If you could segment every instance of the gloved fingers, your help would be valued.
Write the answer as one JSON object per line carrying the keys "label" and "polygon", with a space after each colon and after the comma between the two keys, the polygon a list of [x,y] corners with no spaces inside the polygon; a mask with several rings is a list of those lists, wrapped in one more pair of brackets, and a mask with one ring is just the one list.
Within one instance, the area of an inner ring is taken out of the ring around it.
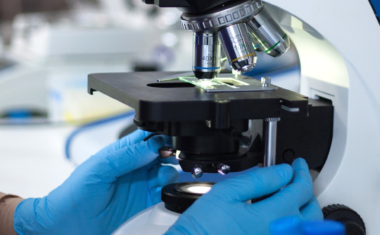
{"label": "gloved fingers", "polygon": [[[299,158],[294,161],[292,165],[294,172],[294,176],[292,181],[289,185],[282,189],[271,197],[265,200],[271,203],[275,203],[278,201],[287,201],[292,203],[285,204],[289,207],[289,206],[296,207],[300,208],[308,202],[312,198],[313,194],[313,186],[307,163],[304,159]],[[281,209],[286,210],[290,210],[286,206]]]}
{"label": "gloved fingers", "polygon": [[152,190],[151,191],[152,205],[154,205],[160,203],[162,201],[161,198],[161,193],[162,187],[158,187]]}
{"label": "gloved fingers", "polygon": [[284,189],[286,192],[287,188],[291,192],[297,192],[298,198],[298,203],[299,207],[301,207],[307,203],[313,196],[313,184],[311,176],[309,170],[309,168],[305,160],[301,158],[299,158],[294,161],[292,165],[294,172],[294,177],[291,184],[287,187]]}
{"label": "gloved fingers", "polygon": [[111,144],[106,147],[96,154],[106,154],[111,153],[125,147],[134,145],[138,143],[139,142],[143,141],[144,138],[150,134],[152,133],[140,130],[137,130],[132,133]]}
{"label": "gloved fingers", "polygon": [[160,162],[163,163],[168,164],[177,165],[179,164],[179,160],[175,157],[171,157],[169,158],[160,158]]}
{"label": "gloved fingers", "polygon": [[305,159],[301,158],[297,158],[297,159],[293,161],[292,166],[293,170],[303,170],[307,172],[308,174],[309,172],[309,168],[307,162],[306,163]]}
{"label": "gloved fingers", "polygon": [[[128,146],[131,146],[143,141],[145,138],[152,134],[151,132],[144,131],[140,130],[137,130],[132,133],[111,144],[99,152],[97,153],[100,154],[108,154],[121,149]],[[172,138],[167,136],[161,135],[164,138],[166,147],[167,146],[172,146]]]}
{"label": "gloved fingers", "polygon": [[157,158],[158,154],[158,149],[164,146],[165,142],[162,136],[155,136],[145,142],[143,141],[131,146],[125,147],[114,152],[107,154],[105,157],[101,156],[97,156],[97,159],[101,159],[96,164],[96,168],[92,171],[101,177],[108,182],[114,182],[117,178],[122,176],[132,171],[149,164]]}
{"label": "gloved fingers", "polygon": [[211,197],[215,195],[217,198],[221,195],[226,199],[232,201],[239,201],[244,202],[251,199],[259,198],[266,195],[273,193],[277,191],[286,185],[291,181],[293,175],[293,171],[291,167],[287,164],[283,164],[270,167],[262,168],[256,168],[252,171],[238,176],[233,178],[222,181],[213,186],[212,190],[207,194],[205,196],[207,195]]}
{"label": "gloved fingers", "polygon": [[317,199],[314,195],[311,200],[305,205],[302,208],[301,206],[300,212],[302,216],[305,220],[323,220],[323,214],[321,208]]}
{"label": "gloved fingers", "polygon": [[148,188],[151,189],[155,188],[155,187],[159,186],[158,179],[158,174],[160,167],[161,166],[157,165],[155,166],[151,169],[148,172]]}
{"label": "gloved fingers", "polygon": [[174,167],[170,166],[161,165],[153,168],[149,170],[148,175],[149,180],[148,184],[150,189],[152,189],[156,187],[163,186],[173,183],[177,182],[179,177],[179,175],[177,171]]}
{"label": "gloved fingers", "polygon": [[158,157],[156,158],[151,162],[148,164],[143,167],[145,167],[147,172],[156,167],[160,166],[161,163]]}

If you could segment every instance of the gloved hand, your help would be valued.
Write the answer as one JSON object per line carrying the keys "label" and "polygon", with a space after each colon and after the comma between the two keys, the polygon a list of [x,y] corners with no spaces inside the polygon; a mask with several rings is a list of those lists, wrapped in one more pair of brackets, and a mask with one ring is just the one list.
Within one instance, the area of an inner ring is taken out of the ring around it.
{"label": "gloved hand", "polygon": [[[269,235],[269,224],[276,219],[287,216],[298,215],[308,220],[316,220],[324,218],[317,200],[313,195],[313,189],[312,180],[305,160],[301,159],[294,160],[292,168],[288,165],[280,165],[264,168],[256,168],[251,172],[221,182],[214,185],[210,192],[204,195],[193,204],[187,211],[183,213],[172,227],[167,231],[166,235],[183,234],[238,234]],[[275,193],[275,194],[264,200],[251,204],[246,203],[247,200],[258,198]]]}
{"label": "gloved hand", "polygon": [[270,224],[270,234],[273,235],[346,235],[346,228],[341,222],[328,220],[322,221],[323,220],[317,221],[311,221],[303,220],[298,216],[291,216],[287,217],[281,218],[274,221]]}
{"label": "gloved hand", "polygon": [[78,234],[87,235],[102,234],[100,235],[110,234],[124,222],[137,213],[159,202],[161,187],[177,180],[178,174],[174,168],[169,166],[162,166],[157,158],[159,149],[170,142],[169,137],[155,136],[144,143],[143,139],[151,133],[137,131],[109,146],[90,158],[76,169],[68,179],[59,187],[43,198],[31,199],[26,199],[19,204],[15,212],[15,230],[20,235],[36,234],[41,235],[46,234],[53,235],[66,234],[74,235]]}

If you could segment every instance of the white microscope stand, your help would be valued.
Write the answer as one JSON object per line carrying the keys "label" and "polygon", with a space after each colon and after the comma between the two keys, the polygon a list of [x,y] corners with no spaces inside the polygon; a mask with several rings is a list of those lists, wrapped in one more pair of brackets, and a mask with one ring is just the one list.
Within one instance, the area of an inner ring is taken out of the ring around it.
{"label": "white microscope stand", "polygon": [[332,145],[326,164],[315,181],[315,193],[322,207],[337,203],[346,205],[357,211],[362,217],[365,222],[368,235],[374,235],[379,234],[380,228],[380,119],[380,65],[379,61],[380,49],[380,26],[368,1],[344,0],[336,0],[332,1],[322,0],[307,1],[301,0],[271,0],[267,2],[290,13],[279,14],[279,21],[293,41],[299,53],[301,70],[301,93],[313,98],[320,97],[331,99],[335,108],[334,121],[334,133]]}

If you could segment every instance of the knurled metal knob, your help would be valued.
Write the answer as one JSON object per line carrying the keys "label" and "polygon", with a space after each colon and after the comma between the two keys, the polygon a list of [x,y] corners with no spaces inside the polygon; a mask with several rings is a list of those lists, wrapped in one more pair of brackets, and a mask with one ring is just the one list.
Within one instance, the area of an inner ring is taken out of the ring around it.
{"label": "knurled metal knob", "polygon": [[195,15],[184,13],[181,18],[182,28],[193,31],[198,32],[217,33],[221,28],[229,26],[235,24],[240,23],[244,23],[250,20],[255,15],[262,10],[263,6],[262,0],[249,0],[244,2],[217,12],[210,13],[202,15]]}
{"label": "knurled metal knob", "polygon": [[323,212],[324,216],[325,219],[338,221],[344,224],[345,225],[347,234],[364,235],[366,234],[366,229],[364,221],[358,213],[352,209],[344,205],[338,204],[334,204],[323,208]]}

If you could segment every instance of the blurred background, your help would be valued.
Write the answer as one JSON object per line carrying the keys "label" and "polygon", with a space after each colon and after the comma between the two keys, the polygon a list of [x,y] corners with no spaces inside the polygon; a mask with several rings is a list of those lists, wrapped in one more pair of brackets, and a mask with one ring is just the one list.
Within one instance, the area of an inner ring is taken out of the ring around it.
{"label": "blurred background", "polygon": [[[190,71],[192,67],[192,33],[181,29],[179,20],[181,13],[176,9],[162,9],[146,5],[140,0],[0,0],[0,191],[19,195],[23,197],[43,197],[63,182],[78,165],[107,145],[132,130],[133,110],[110,98],[98,93],[91,97],[87,92],[87,75],[91,73],[129,72],[136,71]],[[293,45],[289,52],[280,58],[273,58],[258,52],[258,66],[247,75],[257,78],[264,76],[271,76],[274,84],[295,91],[299,91],[299,62],[296,49]],[[187,180],[190,174],[180,176],[182,180]]]}

